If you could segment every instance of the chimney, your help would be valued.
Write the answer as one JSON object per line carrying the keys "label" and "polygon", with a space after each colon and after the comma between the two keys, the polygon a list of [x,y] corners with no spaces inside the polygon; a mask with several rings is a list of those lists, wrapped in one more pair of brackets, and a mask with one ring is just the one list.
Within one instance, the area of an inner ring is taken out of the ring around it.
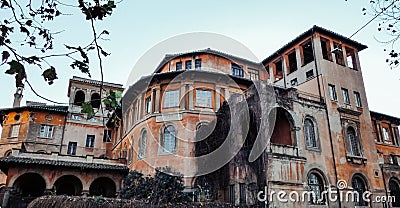
{"label": "chimney", "polygon": [[20,104],[23,97],[23,93],[22,95],[24,87],[22,86],[18,86],[20,87],[17,87],[16,93],[14,95],[14,100],[13,105],[14,109],[16,107],[20,107]]}

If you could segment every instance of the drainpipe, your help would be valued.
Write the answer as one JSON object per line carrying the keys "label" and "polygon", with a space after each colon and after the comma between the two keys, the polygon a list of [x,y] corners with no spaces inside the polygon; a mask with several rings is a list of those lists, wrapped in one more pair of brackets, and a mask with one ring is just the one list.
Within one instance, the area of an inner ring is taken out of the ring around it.
{"label": "drainpipe", "polygon": [[[331,130],[331,126],[329,117],[328,108],[326,104],[325,105],[325,112],[327,119],[327,123],[329,131],[329,137],[331,149],[333,165],[335,177],[335,181],[336,185],[338,181],[338,175],[336,165],[335,152],[333,146],[333,142]],[[317,77],[318,90],[320,99],[320,102],[322,102],[326,103],[322,96],[321,88],[320,83],[318,68],[318,66],[315,54],[314,38],[314,34],[315,32],[313,27],[312,32],[311,41],[313,52],[315,68],[316,69]],[[338,202],[339,208],[341,208],[342,207],[341,202],[341,200],[338,200]],[[338,194],[340,190],[340,189],[336,186],[337,192]]]}

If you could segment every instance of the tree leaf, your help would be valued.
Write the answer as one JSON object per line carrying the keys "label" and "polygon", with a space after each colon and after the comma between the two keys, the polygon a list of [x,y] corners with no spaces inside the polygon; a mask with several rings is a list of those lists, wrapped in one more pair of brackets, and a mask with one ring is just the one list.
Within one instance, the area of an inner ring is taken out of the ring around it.
{"label": "tree leaf", "polygon": [[48,82],[49,85],[52,85],[54,82],[54,80],[58,79],[56,71],[54,67],[52,65],[50,68],[44,71],[42,75],[44,78],[46,82]]}
{"label": "tree leaf", "polygon": [[28,37],[30,34],[29,30],[26,28],[22,26],[20,27],[20,31],[27,34]]}
{"label": "tree leaf", "polygon": [[91,104],[87,103],[82,103],[82,108],[81,113],[85,113],[87,115],[87,119],[89,119],[93,118],[93,117],[95,114],[94,110]]}
{"label": "tree leaf", "polygon": [[9,69],[4,73],[8,74],[13,75],[22,71],[24,71],[24,66],[20,63],[18,61],[12,60],[13,61],[6,63],[10,65],[10,69]]}
{"label": "tree leaf", "polygon": [[9,52],[7,51],[3,51],[2,54],[2,61],[4,64],[5,60],[6,62],[7,60],[10,56]]}

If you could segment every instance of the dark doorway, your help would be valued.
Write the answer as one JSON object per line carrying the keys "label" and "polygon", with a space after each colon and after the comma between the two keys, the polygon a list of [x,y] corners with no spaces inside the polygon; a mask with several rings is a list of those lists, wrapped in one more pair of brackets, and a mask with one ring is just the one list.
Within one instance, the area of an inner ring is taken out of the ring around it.
{"label": "dark doorway", "polygon": [[81,194],[82,190],[82,184],[80,180],[80,179],[75,176],[71,175],[68,175],[58,178],[54,185],[56,189],[56,194],[59,195],[79,196]]}
{"label": "dark doorway", "polygon": [[115,197],[116,193],[116,186],[114,182],[114,181],[109,178],[105,177],[101,177],[94,180],[90,186],[89,191],[89,195],[94,196],[101,196],[99,195],[106,197]]}

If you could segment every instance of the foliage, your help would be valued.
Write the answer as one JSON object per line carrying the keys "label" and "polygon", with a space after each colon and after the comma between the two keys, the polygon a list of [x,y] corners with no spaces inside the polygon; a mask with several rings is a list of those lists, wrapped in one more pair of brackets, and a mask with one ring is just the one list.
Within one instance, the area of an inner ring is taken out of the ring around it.
{"label": "foliage", "polygon": [[160,205],[170,203],[178,203],[186,201],[185,193],[183,193],[184,187],[181,175],[176,176],[176,174],[172,175],[167,174],[166,172],[170,172],[169,169],[163,169],[157,168],[154,177],[144,177],[142,173],[135,171],[131,171],[128,175],[123,181],[124,187],[121,191],[122,198],[129,199],[141,200],[147,203],[154,205]]}
{"label": "foliage", "polygon": [[223,203],[215,202],[199,203],[189,202],[175,203],[171,203],[159,205],[151,205],[142,201],[121,199],[103,198],[102,200],[98,200],[98,197],[91,197],[69,196],[62,195],[60,196],[43,196],[36,199],[31,202],[28,206],[28,208],[41,208],[45,207],[50,208],[125,208],[142,207],[165,208],[173,207],[174,208],[222,208],[235,207],[235,206]]}
{"label": "foliage", "polygon": [[[0,0],[2,14],[0,18],[0,47],[2,47],[1,54],[1,66],[6,63],[10,66],[6,73],[11,75],[15,75],[16,82],[16,86],[23,86],[23,81],[27,79],[27,65],[32,65],[44,70],[42,74],[43,78],[49,85],[53,84],[57,77],[56,67],[49,62],[49,58],[54,57],[65,57],[72,60],[71,67],[89,75],[90,76],[88,53],[93,50],[104,56],[110,55],[96,42],[104,36],[110,33],[105,30],[97,36],[93,23],[96,20],[101,20],[110,15],[116,6],[113,0],[104,0],[103,4],[98,0],[77,0],[76,5],[69,5],[57,0],[30,1],[26,0]],[[64,43],[66,52],[59,54],[54,53],[55,43],[55,34],[60,32],[53,32],[50,25],[60,17],[69,14],[64,14],[63,9],[68,8],[78,8],[81,13],[85,15],[85,19],[91,21],[93,33],[95,34],[92,41],[81,46],[70,46]]]}
{"label": "foliage", "polygon": [[383,50],[387,53],[388,57],[386,61],[392,68],[398,66],[400,62],[399,50],[398,47],[397,42],[400,37],[400,25],[399,21],[400,17],[400,0],[369,0],[369,7],[367,7],[362,9],[363,15],[373,16],[373,17],[378,19],[377,31],[385,38],[378,39],[379,42],[384,43],[387,47]]}

